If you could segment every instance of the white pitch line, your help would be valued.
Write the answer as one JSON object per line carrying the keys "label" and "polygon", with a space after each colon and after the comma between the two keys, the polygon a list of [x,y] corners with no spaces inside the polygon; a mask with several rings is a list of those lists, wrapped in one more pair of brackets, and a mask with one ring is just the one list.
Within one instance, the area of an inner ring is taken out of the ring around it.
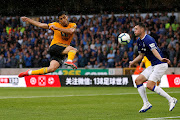
{"label": "white pitch line", "polygon": [[165,117],[153,118],[147,118],[144,120],[160,120],[169,119],[174,118],[172,119],[176,118],[180,118],[180,116],[175,116],[171,117]]}
{"label": "white pitch line", "polygon": [[[21,99],[26,98],[43,98],[54,97],[58,97],[56,98],[61,97],[75,97],[80,96],[78,97],[89,96],[101,96],[116,95],[125,95],[136,94],[140,94],[138,93],[116,93],[114,94],[91,94],[77,95],[63,95],[57,96],[59,95],[53,96],[18,96],[20,97],[14,96],[10,96],[8,97],[4,96],[6,97],[1,96],[0,99],[14,99],[23,98]],[[175,91],[173,92],[166,92],[169,93],[180,93],[180,91]],[[147,94],[156,94],[153,92],[147,92]]]}

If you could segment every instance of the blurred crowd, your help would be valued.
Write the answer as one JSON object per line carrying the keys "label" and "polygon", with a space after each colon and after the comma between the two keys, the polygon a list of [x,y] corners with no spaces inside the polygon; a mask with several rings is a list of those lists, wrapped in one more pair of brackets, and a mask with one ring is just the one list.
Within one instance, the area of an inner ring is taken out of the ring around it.
{"label": "blurred crowd", "polygon": [[[114,15],[114,13],[108,14],[105,12],[102,14],[92,15],[92,17],[84,16],[80,15],[80,17],[68,16],[69,21],[77,23],[77,28],[71,43],[72,46],[78,49],[78,53],[77,53],[73,62],[80,68],[123,68],[129,66],[129,61],[132,61],[138,54],[138,50],[136,40],[138,39],[134,35],[134,27],[137,22],[142,22],[147,26],[146,33],[154,37],[159,47],[162,51],[165,57],[169,58],[171,62],[171,67],[180,67],[180,29],[179,25],[176,20],[177,19],[173,12],[169,17],[166,12],[164,13],[153,13],[152,15],[148,14],[143,18],[140,14],[126,15]],[[53,31],[44,29],[38,28],[32,25],[26,24],[26,26],[23,26],[19,16],[13,17],[0,17],[0,68],[36,68],[49,66],[50,59],[50,55],[48,54],[48,50],[50,43],[53,38]],[[131,41],[126,45],[122,45],[118,43],[117,38],[118,35],[124,32],[128,33],[131,37]],[[38,18],[39,22],[48,23],[52,22],[57,21],[57,16],[50,17],[48,18]],[[63,65],[60,67],[65,68],[65,66]]]}

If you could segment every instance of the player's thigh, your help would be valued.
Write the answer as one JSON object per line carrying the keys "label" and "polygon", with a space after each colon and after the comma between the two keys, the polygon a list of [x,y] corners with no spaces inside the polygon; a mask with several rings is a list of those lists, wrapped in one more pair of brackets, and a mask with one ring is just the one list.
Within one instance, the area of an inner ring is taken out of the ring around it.
{"label": "player's thigh", "polygon": [[66,48],[66,47],[58,45],[59,44],[55,44],[53,45],[49,48],[48,52],[52,58],[52,56],[57,56],[57,57],[62,55],[62,53]]}
{"label": "player's thigh", "polygon": [[150,66],[144,70],[136,79],[135,81],[136,85],[142,84],[143,83],[147,80],[148,80],[149,77],[153,70],[153,68],[154,67]]}
{"label": "player's thigh", "polygon": [[156,83],[156,82],[161,80],[161,78],[165,73],[168,68],[168,64],[167,63],[163,63],[161,64],[155,65],[153,71],[151,75],[150,75],[148,80],[152,81]]}
{"label": "player's thigh", "polygon": [[71,50],[73,50],[77,52],[77,49],[71,46],[67,46],[69,47],[66,47],[62,53],[63,54],[69,54],[67,53]]}
{"label": "player's thigh", "polygon": [[153,70],[153,66],[151,66],[147,67],[141,74],[147,79],[145,80],[148,80],[150,75],[152,74]]}

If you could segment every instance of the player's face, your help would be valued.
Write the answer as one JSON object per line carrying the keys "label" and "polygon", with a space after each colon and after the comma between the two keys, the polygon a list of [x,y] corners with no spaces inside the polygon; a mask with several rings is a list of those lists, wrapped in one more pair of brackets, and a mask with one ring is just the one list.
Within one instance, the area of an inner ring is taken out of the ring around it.
{"label": "player's face", "polygon": [[142,28],[138,25],[137,25],[133,28],[135,29],[134,32],[135,36],[140,36],[142,32],[141,33],[142,29],[141,31]]}
{"label": "player's face", "polygon": [[68,24],[68,17],[64,14],[60,16],[59,15],[59,19],[60,23],[64,26],[67,26]]}

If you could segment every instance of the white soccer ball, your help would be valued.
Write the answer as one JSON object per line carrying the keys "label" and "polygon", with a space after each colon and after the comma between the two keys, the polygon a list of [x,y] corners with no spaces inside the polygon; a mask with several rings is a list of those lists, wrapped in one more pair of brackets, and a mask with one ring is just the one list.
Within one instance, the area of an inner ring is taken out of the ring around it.
{"label": "white soccer ball", "polygon": [[125,45],[129,43],[131,39],[129,34],[125,33],[121,33],[118,37],[118,42],[121,44]]}

